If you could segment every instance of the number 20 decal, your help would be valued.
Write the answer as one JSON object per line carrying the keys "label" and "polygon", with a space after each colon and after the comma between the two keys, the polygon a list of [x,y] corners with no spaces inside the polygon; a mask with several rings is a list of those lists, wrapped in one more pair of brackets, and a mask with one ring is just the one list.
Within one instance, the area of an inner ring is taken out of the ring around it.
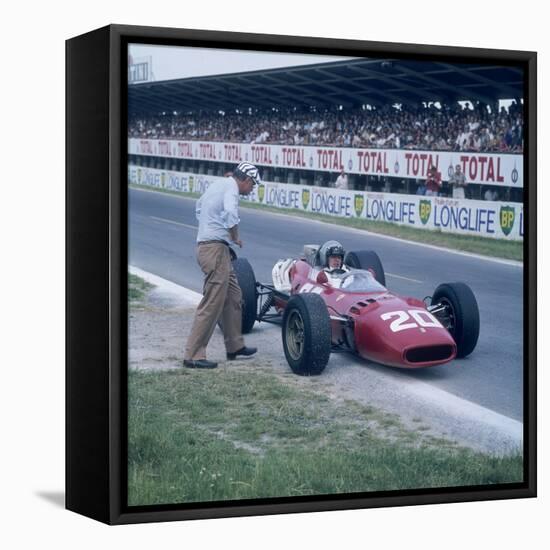
{"label": "number 20 decal", "polygon": [[438,320],[429,312],[425,310],[412,310],[404,311],[398,311],[388,312],[381,315],[381,319],[385,321],[396,318],[390,325],[391,332],[398,332],[409,329],[416,328],[438,328],[442,327]]}

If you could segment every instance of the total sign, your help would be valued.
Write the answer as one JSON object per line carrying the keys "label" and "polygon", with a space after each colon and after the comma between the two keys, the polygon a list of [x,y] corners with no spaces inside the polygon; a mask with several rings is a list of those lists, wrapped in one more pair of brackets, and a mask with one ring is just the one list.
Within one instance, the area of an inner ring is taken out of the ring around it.
{"label": "total sign", "polygon": [[311,170],[336,174],[344,170],[350,174],[371,175],[421,180],[426,178],[429,168],[433,166],[440,172],[443,181],[448,181],[459,164],[468,184],[516,187],[523,187],[523,154],[408,150],[398,149],[300,146],[261,144],[167,140],[155,140],[131,138],[128,141],[128,153],[133,155],[178,158],[213,162],[236,163],[243,161],[252,162],[262,167],[285,168],[295,170]]}

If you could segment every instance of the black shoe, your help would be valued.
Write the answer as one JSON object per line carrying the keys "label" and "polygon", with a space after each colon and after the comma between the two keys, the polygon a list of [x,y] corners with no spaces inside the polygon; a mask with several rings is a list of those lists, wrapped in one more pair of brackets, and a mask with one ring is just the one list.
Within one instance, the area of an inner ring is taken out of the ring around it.
{"label": "black shoe", "polygon": [[184,366],[189,368],[208,369],[212,369],[217,367],[217,363],[203,359],[199,360],[184,360],[183,363]]}
{"label": "black shoe", "polygon": [[228,360],[232,360],[236,359],[238,355],[247,356],[251,356],[253,355],[257,352],[257,348],[253,347],[248,347],[244,346],[244,347],[232,353],[227,353],[227,358]]}

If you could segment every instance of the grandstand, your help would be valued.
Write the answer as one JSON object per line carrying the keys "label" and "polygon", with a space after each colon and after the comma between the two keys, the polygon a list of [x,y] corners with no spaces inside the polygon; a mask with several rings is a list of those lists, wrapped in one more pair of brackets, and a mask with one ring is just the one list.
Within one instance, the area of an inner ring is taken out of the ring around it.
{"label": "grandstand", "polygon": [[[144,140],[166,140],[212,142],[278,145],[297,147],[328,147],[409,151],[493,154],[522,156],[524,127],[523,110],[523,73],[515,67],[385,59],[351,59],[330,63],[137,84],[129,86],[129,138]],[[220,176],[230,170],[234,164],[214,160],[131,155],[130,162],[134,165]],[[424,177],[395,177],[390,174],[364,174],[349,172],[349,180],[351,189],[415,194]],[[337,172],[269,166],[263,168],[264,180],[324,186],[333,186]],[[498,198],[519,202],[523,201],[523,188],[512,185],[491,185],[468,185],[468,198],[482,199],[487,190],[496,191]],[[449,185],[444,181],[441,195],[450,195]],[[502,107],[502,100],[508,100],[508,108]]]}

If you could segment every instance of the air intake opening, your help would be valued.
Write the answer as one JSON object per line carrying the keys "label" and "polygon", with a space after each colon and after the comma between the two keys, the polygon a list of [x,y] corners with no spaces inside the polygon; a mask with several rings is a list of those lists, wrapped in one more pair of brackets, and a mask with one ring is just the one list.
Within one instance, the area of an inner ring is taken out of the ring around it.
{"label": "air intake opening", "polygon": [[436,361],[442,361],[446,359],[450,359],[453,355],[454,349],[452,345],[439,345],[441,346],[419,347],[410,349],[406,351],[405,357],[408,362],[413,363],[420,363]]}

